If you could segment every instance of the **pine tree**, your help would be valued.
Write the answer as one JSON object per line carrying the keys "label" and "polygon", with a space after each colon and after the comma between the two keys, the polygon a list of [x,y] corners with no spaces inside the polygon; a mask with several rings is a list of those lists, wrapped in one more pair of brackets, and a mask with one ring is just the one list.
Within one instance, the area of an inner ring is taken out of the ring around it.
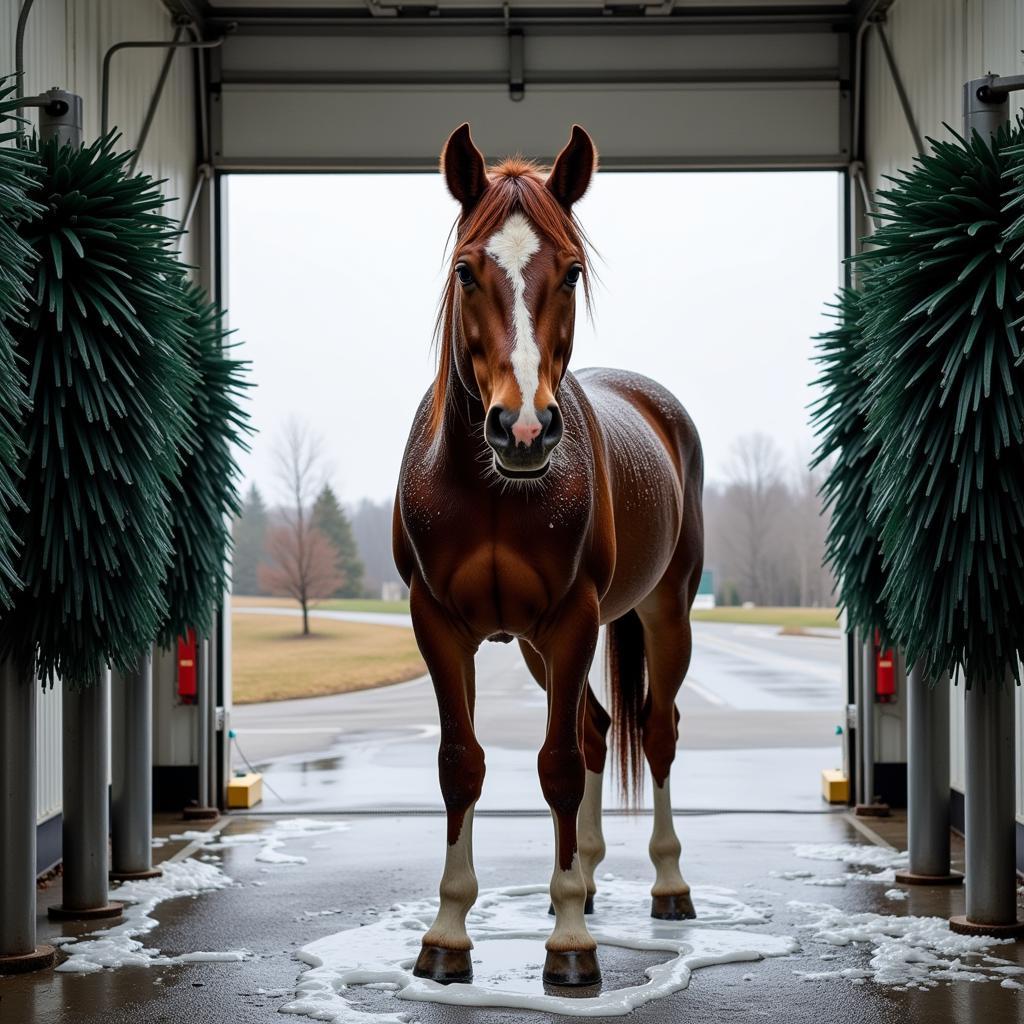
{"label": "pine tree", "polygon": [[258,566],[263,561],[268,522],[267,509],[261,494],[256,485],[252,483],[245,497],[241,513],[233,522],[233,593],[256,596],[262,592],[258,576]]}
{"label": "pine tree", "polygon": [[313,507],[313,521],[339,550],[339,567],[344,576],[344,582],[335,596],[342,597],[362,597],[364,568],[360,559],[349,519],[329,484],[325,484]]}

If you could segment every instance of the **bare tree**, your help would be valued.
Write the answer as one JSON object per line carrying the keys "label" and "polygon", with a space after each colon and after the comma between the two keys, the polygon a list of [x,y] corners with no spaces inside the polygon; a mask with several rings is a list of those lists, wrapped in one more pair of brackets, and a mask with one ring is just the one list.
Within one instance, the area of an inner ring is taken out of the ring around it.
{"label": "bare tree", "polygon": [[734,444],[726,496],[731,525],[728,534],[735,555],[743,589],[758,604],[768,603],[772,592],[778,590],[772,549],[776,542],[786,497],[781,454],[776,443],[765,433],[753,433],[738,438]]}
{"label": "bare tree", "polygon": [[322,440],[311,433],[306,425],[291,418],[286,424],[282,440],[275,453],[278,479],[283,493],[282,524],[269,531],[267,543],[268,563],[260,567],[260,584],[272,594],[287,594],[299,601],[302,611],[303,635],[310,635],[308,610],[310,603],[330,596],[342,586],[344,577],[338,566],[340,553],[323,532],[312,524],[312,505],[325,481]]}

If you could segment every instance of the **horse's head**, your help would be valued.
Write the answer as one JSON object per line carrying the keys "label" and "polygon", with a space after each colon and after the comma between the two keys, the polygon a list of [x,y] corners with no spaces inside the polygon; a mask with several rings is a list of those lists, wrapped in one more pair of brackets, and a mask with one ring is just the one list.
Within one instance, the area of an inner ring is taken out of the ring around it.
{"label": "horse's head", "polygon": [[484,433],[497,473],[512,480],[543,476],[564,431],[557,396],[572,351],[577,283],[588,284],[586,243],[572,216],[572,205],[585,193],[596,164],[596,151],[588,134],[578,126],[546,177],[535,164],[515,157],[488,171],[482,155],[472,141],[467,123],[451,134],[441,157],[448,188],[462,207],[440,321],[441,359],[434,398],[434,426],[442,419],[451,365],[468,391],[480,400],[485,411]]}

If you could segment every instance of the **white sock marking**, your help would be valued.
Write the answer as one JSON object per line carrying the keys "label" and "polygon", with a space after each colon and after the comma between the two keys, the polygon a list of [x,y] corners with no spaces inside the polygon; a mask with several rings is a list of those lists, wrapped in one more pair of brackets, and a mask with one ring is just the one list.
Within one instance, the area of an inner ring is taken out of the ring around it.
{"label": "white sock marking", "polygon": [[506,273],[512,289],[512,320],[514,343],[511,359],[514,374],[521,393],[522,402],[517,423],[526,426],[538,423],[534,403],[539,384],[540,352],[535,339],[533,322],[525,301],[526,282],[524,272],[527,263],[540,247],[540,242],[531,224],[523,214],[517,212],[510,216],[500,230],[493,235],[486,246],[486,251]]}

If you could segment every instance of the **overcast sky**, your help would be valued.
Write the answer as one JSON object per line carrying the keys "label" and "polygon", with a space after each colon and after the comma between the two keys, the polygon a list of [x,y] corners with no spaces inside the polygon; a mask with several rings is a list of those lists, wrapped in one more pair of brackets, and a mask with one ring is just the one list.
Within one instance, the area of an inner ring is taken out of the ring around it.
{"label": "overcast sky", "polygon": [[[598,253],[593,324],[579,310],[573,366],[610,365],[645,372],[670,388],[688,409],[702,434],[708,479],[721,481],[728,473],[731,446],[738,436],[757,430],[773,435],[790,461],[812,449],[806,406],[813,396],[812,336],[823,329],[822,309],[839,283],[839,176],[832,173],[600,173],[576,210]],[[247,481],[255,481],[271,503],[279,499],[271,454],[285,420],[296,415],[324,440],[331,480],[343,501],[393,496],[401,456],[414,409],[433,378],[432,329],[444,272],[444,247],[456,210],[440,175],[237,175],[229,177],[229,316],[257,387],[249,404],[258,434],[241,462]]]}

